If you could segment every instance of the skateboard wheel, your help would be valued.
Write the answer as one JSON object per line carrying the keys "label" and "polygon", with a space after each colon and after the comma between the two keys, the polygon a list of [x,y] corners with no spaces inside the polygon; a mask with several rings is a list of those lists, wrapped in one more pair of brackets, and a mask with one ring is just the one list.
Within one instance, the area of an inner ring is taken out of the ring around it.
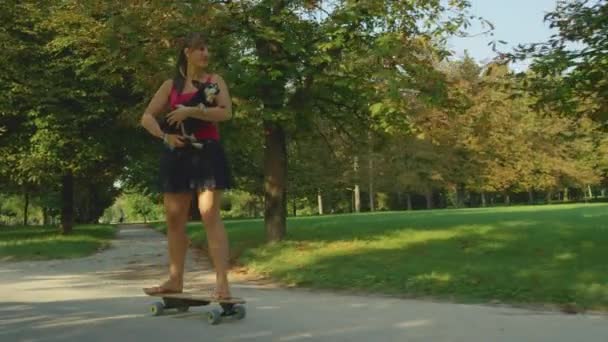
{"label": "skateboard wheel", "polygon": [[234,317],[239,320],[245,318],[246,314],[246,309],[244,306],[240,305],[235,305],[233,309],[234,313]]}
{"label": "skateboard wheel", "polygon": [[180,307],[179,308],[178,306],[177,311],[181,313],[188,312],[189,310],[189,306],[182,306]]}
{"label": "skateboard wheel", "polygon": [[219,323],[221,320],[221,313],[220,311],[216,309],[213,309],[207,312],[207,317],[208,321],[211,325],[215,325]]}
{"label": "skateboard wheel", "polygon": [[155,302],[150,308],[150,310],[153,316],[158,316],[162,315],[164,311],[164,307],[163,303],[159,302]]}

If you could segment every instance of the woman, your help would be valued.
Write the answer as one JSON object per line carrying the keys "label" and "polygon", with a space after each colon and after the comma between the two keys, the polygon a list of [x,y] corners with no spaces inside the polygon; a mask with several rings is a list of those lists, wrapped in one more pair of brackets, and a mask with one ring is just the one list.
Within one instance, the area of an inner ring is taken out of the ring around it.
{"label": "woman", "polygon": [[[201,217],[206,231],[210,253],[216,272],[216,286],[215,297],[227,298],[231,297],[227,275],[228,269],[228,243],[227,236],[220,214],[220,203],[222,191],[231,187],[231,176],[223,148],[219,141],[217,122],[228,120],[232,117],[231,102],[228,89],[222,77],[216,74],[207,73],[209,55],[206,42],[201,34],[195,33],[186,37],[179,51],[175,79],[165,81],[155,94],[141,118],[141,124],[148,132],[164,141],[166,147],[163,151],[160,163],[160,185],[163,197],[167,226],[169,261],[169,279],[157,286],[143,289],[148,294],[182,292],[185,259],[188,243],[186,228],[193,193],[197,195]],[[168,109],[171,110],[159,124],[157,117]],[[192,103],[196,97],[201,99],[197,103]]]}

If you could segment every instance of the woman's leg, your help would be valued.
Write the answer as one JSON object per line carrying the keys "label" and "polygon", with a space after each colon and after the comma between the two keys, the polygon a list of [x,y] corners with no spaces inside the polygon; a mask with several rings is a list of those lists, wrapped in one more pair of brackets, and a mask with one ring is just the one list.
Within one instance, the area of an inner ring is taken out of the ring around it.
{"label": "woman's leg", "polygon": [[198,195],[198,200],[200,212],[206,232],[210,254],[216,273],[216,296],[223,298],[228,298],[231,296],[228,279],[229,257],[229,246],[226,231],[221,218],[220,211],[220,206],[222,190],[203,190]]}
{"label": "woman's leg", "polygon": [[169,279],[160,285],[155,287],[144,289],[147,292],[181,292],[183,288],[183,281],[185,258],[188,246],[188,239],[186,233],[186,226],[192,197],[192,193],[164,193],[164,204],[167,227],[167,232],[169,259]]}

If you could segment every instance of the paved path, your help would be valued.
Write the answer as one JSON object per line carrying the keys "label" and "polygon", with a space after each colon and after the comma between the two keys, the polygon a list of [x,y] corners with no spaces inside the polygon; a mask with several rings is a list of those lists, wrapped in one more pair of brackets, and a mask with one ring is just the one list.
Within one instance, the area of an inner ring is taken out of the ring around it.
{"label": "paved path", "polygon": [[[280,288],[245,280],[234,274],[234,294],[247,299],[248,318],[241,321],[228,321],[216,326],[208,325],[203,314],[205,308],[192,308],[190,312],[153,317],[148,314],[148,306],[157,299],[143,295],[140,288],[156,283],[166,275],[166,241],[163,235],[142,226],[132,225],[122,227],[111,248],[90,257],[65,261],[23,262],[0,262],[0,341],[147,341],[428,341],[565,341],[572,342],[608,341],[608,316],[574,315],[499,307],[443,303],[372,296],[355,296],[313,291]],[[189,288],[198,288],[213,284],[214,276],[206,259],[189,252],[186,279]]]}

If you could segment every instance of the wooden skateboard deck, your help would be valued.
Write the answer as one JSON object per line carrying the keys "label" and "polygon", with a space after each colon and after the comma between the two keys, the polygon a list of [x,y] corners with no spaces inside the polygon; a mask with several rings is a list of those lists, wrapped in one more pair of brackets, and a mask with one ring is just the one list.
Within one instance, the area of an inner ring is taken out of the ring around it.
{"label": "wooden skateboard deck", "polygon": [[247,303],[243,298],[233,297],[226,299],[221,299],[201,293],[189,292],[181,293],[168,293],[148,294],[148,296],[162,298],[163,302],[155,302],[150,308],[151,313],[155,316],[159,316],[163,314],[166,309],[177,309],[178,312],[187,312],[190,307],[201,306],[205,306],[214,303],[218,303],[223,310],[213,309],[207,312],[207,318],[210,324],[217,324],[225,317],[231,317],[239,320],[244,318],[246,314],[245,306],[241,305]]}

